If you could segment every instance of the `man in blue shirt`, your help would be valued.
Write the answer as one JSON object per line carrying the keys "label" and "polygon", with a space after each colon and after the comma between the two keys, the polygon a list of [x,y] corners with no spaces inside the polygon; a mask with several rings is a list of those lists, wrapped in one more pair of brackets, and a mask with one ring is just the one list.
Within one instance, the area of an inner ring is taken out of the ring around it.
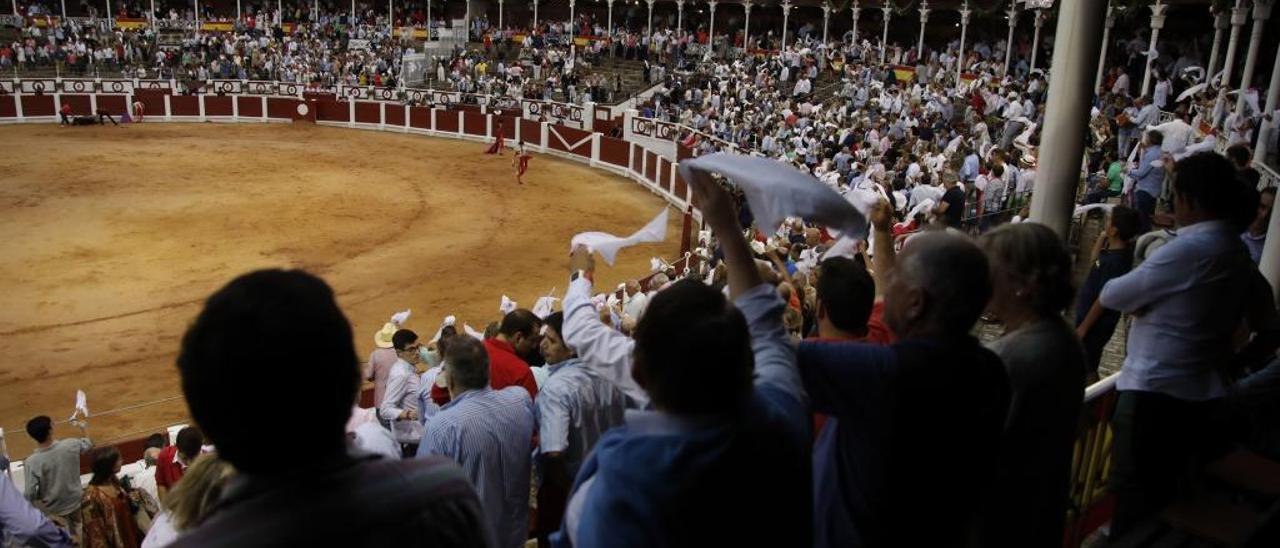
{"label": "man in blue shirt", "polygon": [[[1101,289],[1100,305],[1135,317],[1127,340],[1127,354],[1116,385],[1119,394],[1113,419],[1116,434],[1110,483],[1117,498],[1111,537],[1118,539],[1160,511],[1177,496],[1179,481],[1190,462],[1211,457],[1221,446],[1221,430],[1211,419],[1227,389],[1223,376],[1264,364],[1280,344],[1280,328],[1271,289],[1250,259],[1238,236],[1256,212],[1257,193],[1238,178],[1232,165],[1219,154],[1204,151],[1178,162],[1172,187],[1177,236],[1127,274],[1111,280]],[[1235,352],[1240,327],[1255,334],[1243,348]]]}
{"label": "man in blue shirt", "polygon": [[1143,215],[1143,232],[1150,229],[1152,217],[1155,212],[1157,199],[1162,193],[1165,174],[1162,158],[1162,152],[1163,134],[1157,131],[1149,131],[1145,134],[1144,145],[1135,169],[1129,173],[1135,179],[1134,206]]}
{"label": "man in blue shirt", "polygon": [[959,174],[962,182],[969,188],[973,184],[979,173],[980,163],[977,153],[970,147],[966,146],[965,149],[966,154],[964,158],[962,167]]}
{"label": "man in blue shirt", "polygon": [[523,546],[528,537],[529,521],[528,517],[534,416],[532,397],[522,386],[511,386],[498,390],[490,388],[488,354],[483,344],[472,337],[456,337],[448,346],[443,368],[451,400],[426,422],[417,456],[446,455],[458,462],[475,487],[491,526],[498,546],[508,548]]}
{"label": "man in blue shirt", "polygon": [[[781,321],[785,306],[774,288],[762,282],[737,222],[731,198],[708,174],[698,171],[691,182],[705,219],[721,240],[734,307],[718,291],[693,279],[677,282],[655,295],[637,326],[633,346],[603,334],[578,333],[577,326],[568,341],[577,341],[585,362],[618,383],[629,395],[638,386],[652,405],[649,411],[628,411],[625,425],[606,432],[579,472],[561,530],[551,538],[557,546],[810,546],[812,539],[810,436],[808,400],[795,367],[795,352]],[[588,287],[593,268],[589,252],[578,247],[570,262],[574,277],[565,299],[566,331],[572,318],[588,316],[590,301],[574,296]],[[610,358],[588,355],[606,351]],[[629,358],[621,350],[633,348]]]}

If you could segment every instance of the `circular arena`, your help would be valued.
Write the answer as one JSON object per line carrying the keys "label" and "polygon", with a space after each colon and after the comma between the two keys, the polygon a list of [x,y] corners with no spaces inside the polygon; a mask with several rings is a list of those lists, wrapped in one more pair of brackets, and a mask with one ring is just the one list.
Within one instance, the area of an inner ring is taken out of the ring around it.
{"label": "circular arena", "polygon": [[[484,155],[485,143],[294,124],[142,124],[64,129],[52,124],[0,127],[0,191],[4,239],[0,246],[0,351],[32,366],[0,368],[0,426],[17,434],[31,413],[59,415],[82,388],[97,411],[129,408],[94,421],[94,436],[104,442],[138,437],[187,420],[174,365],[178,341],[207,295],[238,274],[261,268],[299,268],[321,275],[333,286],[352,323],[363,356],[373,349],[373,335],[393,312],[409,308],[424,332],[448,313],[479,330],[500,318],[499,301],[503,294],[529,307],[542,295],[563,296],[569,237],[586,229],[627,234],[647,222],[667,202],[642,187],[619,176],[552,155],[535,154],[522,186],[517,184],[509,156]],[[649,273],[651,256],[674,258],[680,248],[676,237],[623,255],[599,280],[611,285]],[[12,454],[29,452],[27,441],[16,435],[7,440]],[[680,234],[680,215],[672,215],[668,234]],[[306,364],[280,364],[305,374]]]}

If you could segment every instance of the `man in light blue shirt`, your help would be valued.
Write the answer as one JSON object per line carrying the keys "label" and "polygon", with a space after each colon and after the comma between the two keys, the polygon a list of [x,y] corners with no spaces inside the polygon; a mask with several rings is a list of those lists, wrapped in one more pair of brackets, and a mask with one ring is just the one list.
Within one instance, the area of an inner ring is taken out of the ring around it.
{"label": "man in light blue shirt", "polygon": [[962,167],[959,174],[961,180],[967,187],[971,188],[979,173],[980,161],[976,152],[969,147],[965,147],[966,154],[964,158]]}
{"label": "man in light blue shirt", "polygon": [[528,537],[532,442],[535,424],[532,398],[527,390],[519,385],[497,390],[490,388],[488,353],[480,342],[470,337],[455,337],[446,349],[444,374],[451,400],[427,421],[417,456],[440,455],[447,456],[457,461],[476,489],[498,545],[503,548],[522,547]]}
{"label": "man in light blue shirt", "polygon": [[1136,166],[1129,174],[1135,179],[1134,206],[1143,215],[1143,232],[1149,230],[1156,207],[1157,199],[1162,193],[1165,174],[1162,157],[1163,134],[1157,131],[1150,131],[1145,134],[1144,145]]}
{"label": "man in light blue shirt", "polygon": [[[1173,185],[1174,214],[1179,228],[1177,235],[1129,273],[1107,282],[1099,297],[1102,306],[1134,316],[1125,361],[1116,385],[1120,393],[1113,419],[1116,432],[1111,483],[1118,500],[1111,535],[1118,539],[1177,497],[1178,479],[1192,458],[1212,458],[1219,447],[1221,429],[1211,422],[1218,401],[1225,395],[1223,372],[1234,374],[1267,361],[1280,343],[1280,325],[1270,287],[1250,259],[1238,236],[1256,208],[1258,194],[1237,178],[1233,166],[1219,154],[1208,152],[1193,155],[1177,163]],[[1242,326],[1256,335],[1237,352],[1235,337]]]}
{"label": "man in light blue shirt", "polygon": [[11,541],[15,546],[45,546],[57,548],[65,547],[69,548],[74,545],[68,533],[51,522],[45,515],[30,504],[14,486],[7,472],[9,463],[7,459],[0,457],[0,464],[4,464],[0,471],[0,545],[9,546]]}

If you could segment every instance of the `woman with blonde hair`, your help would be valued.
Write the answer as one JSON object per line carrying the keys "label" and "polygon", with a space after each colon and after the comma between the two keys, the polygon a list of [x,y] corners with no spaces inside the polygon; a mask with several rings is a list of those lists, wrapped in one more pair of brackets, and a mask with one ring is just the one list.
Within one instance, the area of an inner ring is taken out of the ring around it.
{"label": "woman with blonde hair", "polygon": [[218,458],[215,454],[209,453],[200,456],[186,471],[173,490],[168,493],[164,500],[165,510],[158,516],[143,542],[141,547],[146,548],[166,546],[177,540],[182,532],[196,527],[202,523],[221,496],[230,479],[235,475],[235,470],[229,463]]}
{"label": "woman with blonde hair", "polygon": [[986,310],[1005,324],[1005,334],[988,345],[1003,361],[1013,393],[1002,438],[998,471],[987,514],[983,546],[1060,546],[1065,501],[1073,444],[1083,398],[1086,362],[1083,348],[1063,313],[1073,299],[1071,258],[1061,238],[1048,226],[1032,222],[1004,225],[984,235],[979,243],[988,256],[993,292]]}

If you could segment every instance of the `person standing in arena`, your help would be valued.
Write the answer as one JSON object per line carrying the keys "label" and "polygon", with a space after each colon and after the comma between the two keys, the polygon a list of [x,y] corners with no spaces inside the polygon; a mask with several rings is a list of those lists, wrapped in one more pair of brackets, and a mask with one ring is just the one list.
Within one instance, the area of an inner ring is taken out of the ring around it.
{"label": "person standing in arena", "polygon": [[494,143],[484,152],[487,154],[492,154],[501,155],[505,140],[504,125],[503,120],[499,118],[496,129]]}
{"label": "person standing in arena", "polygon": [[515,155],[513,158],[513,165],[516,169],[516,180],[518,184],[523,184],[522,176],[526,173],[531,156],[527,151],[523,142],[517,144],[517,150]]}

